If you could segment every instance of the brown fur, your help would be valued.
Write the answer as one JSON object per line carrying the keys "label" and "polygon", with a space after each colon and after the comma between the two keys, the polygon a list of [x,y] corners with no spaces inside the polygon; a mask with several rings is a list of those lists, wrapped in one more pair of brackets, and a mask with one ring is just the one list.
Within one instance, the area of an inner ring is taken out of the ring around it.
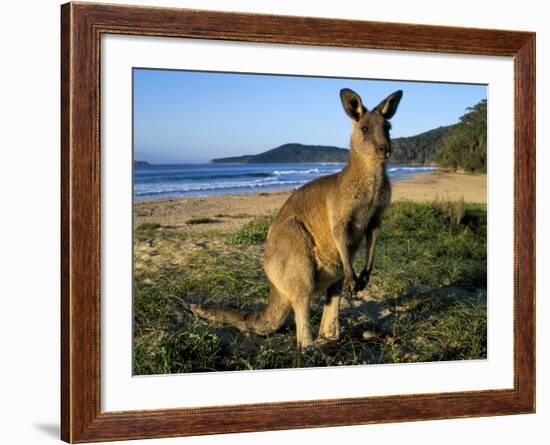
{"label": "brown fur", "polygon": [[[311,300],[326,291],[327,299],[324,308],[319,333],[320,338],[335,339],[339,337],[338,311],[342,287],[348,292],[353,293],[364,288],[368,283],[373,264],[375,246],[382,214],[391,200],[391,186],[384,167],[391,150],[388,120],[394,115],[402,95],[400,90],[389,96],[370,112],[363,105],[358,94],[345,88],[340,93],[343,106],[353,125],[348,163],[340,173],[317,178],[293,192],[280,210],[268,231],[264,263],[264,269],[271,286],[269,302],[260,312],[247,312],[229,308],[188,305],[189,309],[202,318],[232,325],[242,331],[264,335],[275,331],[283,324],[290,310],[294,310],[298,348],[308,347],[313,343],[310,329],[309,310]],[[359,245],[366,236],[366,266],[357,279],[352,263]]]}

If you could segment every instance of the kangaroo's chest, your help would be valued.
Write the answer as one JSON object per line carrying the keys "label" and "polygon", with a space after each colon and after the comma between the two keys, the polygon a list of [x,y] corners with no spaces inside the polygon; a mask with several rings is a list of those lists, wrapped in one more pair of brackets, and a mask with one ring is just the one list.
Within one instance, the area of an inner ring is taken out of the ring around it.
{"label": "kangaroo's chest", "polygon": [[376,211],[376,207],[364,207],[366,208],[359,209],[355,212],[348,225],[348,230],[349,238],[351,242],[349,247],[352,249],[356,248],[365,235],[368,225]]}
{"label": "kangaroo's chest", "polygon": [[391,190],[389,182],[384,174],[379,177],[373,179],[356,195],[356,201],[351,214],[350,224],[348,226],[353,238],[357,239],[363,236],[368,225],[373,216],[381,213],[391,200]]}

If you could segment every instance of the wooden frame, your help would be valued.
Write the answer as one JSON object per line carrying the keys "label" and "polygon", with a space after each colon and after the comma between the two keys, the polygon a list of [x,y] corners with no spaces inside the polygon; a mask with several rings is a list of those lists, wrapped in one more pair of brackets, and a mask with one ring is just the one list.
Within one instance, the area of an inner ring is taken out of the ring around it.
{"label": "wooden frame", "polygon": [[[61,438],[69,442],[83,442],[344,425],[431,419],[531,413],[535,410],[535,33],[340,20],[96,4],[69,3],[62,6],[61,85],[62,208],[61,277],[62,298],[61,329]],[[514,57],[515,90],[514,343],[514,389],[404,396],[377,397],[197,408],[120,412],[102,412],[100,408],[100,191],[100,38],[103,33],[282,43],[506,56]]]}

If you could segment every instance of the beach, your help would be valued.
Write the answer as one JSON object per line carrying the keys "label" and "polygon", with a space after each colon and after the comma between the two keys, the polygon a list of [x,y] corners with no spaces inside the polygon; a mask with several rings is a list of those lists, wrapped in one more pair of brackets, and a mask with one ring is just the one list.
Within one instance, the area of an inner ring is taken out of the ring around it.
{"label": "beach", "polygon": [[[213,229],[223,232],[230,232],[257,217],[270,214],[280,208],[293,190],[277,190],[263,192],[240,194],[218,195],[199,197],[179,198],[137,201],[134,204],[134,223],[136,227],[152,224],[175,228],[181,231],[204,231]],[[425,173],[418,173],[407,179],[402,179],[392,184],[392,201],[409,201],[420,202],[440,199],[453,200],[463,200],[468,203],[486,204],[487,200],[486,175],[472,175],[434,171]]]}

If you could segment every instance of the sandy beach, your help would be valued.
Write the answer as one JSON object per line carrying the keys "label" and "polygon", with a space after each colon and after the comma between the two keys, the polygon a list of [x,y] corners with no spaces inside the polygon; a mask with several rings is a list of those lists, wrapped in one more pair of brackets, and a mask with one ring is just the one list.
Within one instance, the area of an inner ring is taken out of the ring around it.
{"label": "sandy beach", "polygon": [[[226,232],[234,230],[255,217],[268,214],[280,208],[292,191],[286,190],[250,194],[201,197],[140,201],[134,203],[135,228],[147,224],[158,224],[183,230],[203,231],[214,229]],[[398,181],[393,184],[393,201],[432,201],[436,198],[454,200],[463,198],[465,202],[486,204],[487,198],[486,175],[470,175],[442,172],[418,173],[407,180]],[[192,223],[200,218],[204,219],[202,224]]]}

